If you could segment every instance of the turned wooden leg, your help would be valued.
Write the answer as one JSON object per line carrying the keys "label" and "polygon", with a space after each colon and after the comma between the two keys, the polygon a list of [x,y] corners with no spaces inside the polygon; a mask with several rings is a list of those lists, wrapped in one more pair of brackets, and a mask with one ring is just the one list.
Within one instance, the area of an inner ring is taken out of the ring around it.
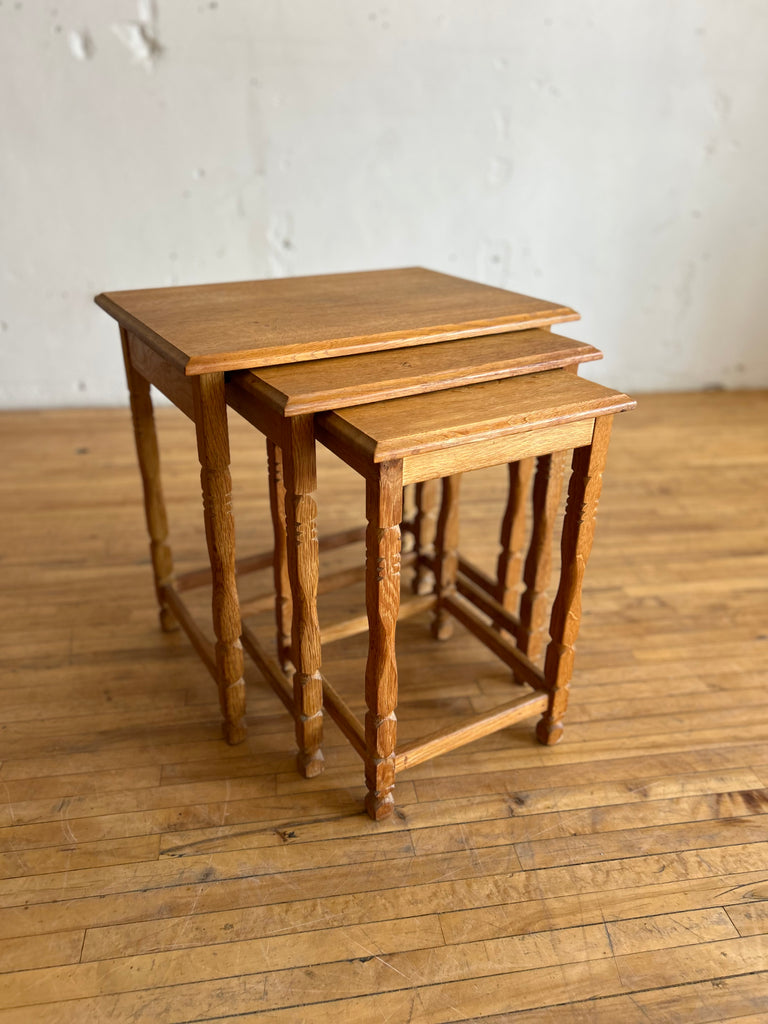
{"label": "turned wooden leg", "polygon": [[526,506],[533,469],[534,460],[529,458],[508,464],[509,483],[508,488],[508,497],[500,535],[500,552],[497,564],[497,574],[498,586],[497,599],[506,611],[513,612],[517,611],[518,595],[523,570],[524,550],[526,534]]}
{"label": "turned wooden leg", "polygon": [[142,480],[146,521],[150,540],[150,552],[161,627],[166,633],[180,628],[165,600],[164,588],[172,582],[173,568],[171,551],[167,542],[168,530],[166,513],[161,488],[159,454],[149,382],[138,373],[133,366],[130,355],[127,331],[120,329],[138,462]]}
{"label": "turned wooden leg", "polygon": [[321,647],[317,603],[319,556],[316,519],[317,509],[314,493],[316,489],[315,443],[312,416],[304,415],[284,420],[283,462],[286,497],[285,506],[288,568],[293,604],[291,639],[291,654],[295,670],[293,678],[295,731],[298,748],[298,769],[306,778],[318,775],[324,768],[322,749],[322,704]]}
{"label": "turned wooden leg", "polygon": [[268,439],[267,444],[267,456],[270,504],[274,542],[273,568],[275,592],[275,606],[277,637],[276,641],[278,662],[285,673],[292,671],[291,646],[292,605],[288,564],[286,532],[284,472],[282,450]]}
{"label": "turned wooden leg", "polygon": [[537,726],[537,738],[544,744],[555,744],[561,739],[563,730],[562,720],[566,710],[581,614],[581,593],[585,569],[592,546],[598,504],[613,416],[603,416],[596,421],[591,445],[574,450],[561,545],[562,557],[560,581],[552,612],[550,627],[551,640],[546,651],[544,674],[549,694],[548,708]]}
{"label": "turned wooden leg", "polygon": [[459,536],[459,495],[461,480],[461,473],[442,479],[442,498],[437,527],[435,546],[435,564],[436,580],[435,589],[437,600],[431,630],[434,637],[440,640],[447,640],[452,636],[454,625],[453,618],[443,605],[444,598],[455,595],[459,556],[458,550]]}
{"label": "turned wooden leg", "polygon": [[412,586],[415,593],[422,595],[430,594],[434,588],[434,575],[427,565],[421,564],[421,557],[429,558],[434,555],[434,546],[440,490],[440,481],[435,479],[416,484],[416,512],[414,524],[414,545],[417,557],[415,573]]}
{"label": "turned wooden leg", "polygon": [[225,737],[230,744],[240,743],[245,737],[245,685],[243,675],[243,653],[240,640],[241,624],[235,576],[235,542],[231,500],[230,458],[223,373],[211,373],[192,378],[198,453],[201,469],[201,480],[206,536],[212,574],[212,612],[220,705],[223,713]]}
{"label": "turned wooden leg", "polygon": [[403,519],[401,525],[401,549],[403,554],[415,550],[415,540],[416,518],[418,511],[418,507],[416,503],[416,489],[418,485],[413,483],[403,486]]}
{"label": "turned wooden leg", "polygon": [[402,462],[380,464],[378,478],[366,481],[366,512],[368,524],[366,534],[366,602],[369,627],[369,644],[365,678],[365,691],[367,710],[365,721],[366,754],[365,759],[365,776],[368,789],[365,805],[370,817],[380,820],[392,813],[394,801],[397,687],[397,673],[395,649],[395,633],[400,600],[400,524],[402,513]]}
{"label": "turned wooden leg", "polygon": [[551,576],[553,548],[553,535],[559,509],[567,457],[566,452],[562,451],[538,457],[533,494],[533,525],[531,539],[524,570],[524,580],[525,588],[520,600],[520,631],[518,639],[519,649],[533,661],[537,661],[543,652],[546,642],[546,629],[548,617],[548,592]]}

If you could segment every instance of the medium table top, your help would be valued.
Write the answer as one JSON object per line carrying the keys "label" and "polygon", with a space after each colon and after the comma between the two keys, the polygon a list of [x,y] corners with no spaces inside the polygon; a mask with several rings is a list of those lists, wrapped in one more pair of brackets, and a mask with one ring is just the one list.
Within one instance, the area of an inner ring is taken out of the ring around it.
{"label": "medium table top", "polygon": [[275,409],[282,416],[292,416],[455,387],[461,385],[588,362],[601,358],[601,353],[594,347],[542,329],[531,329],[448,341],[430,345],[274,366],[238,372],[232,376],[230,383]]}
{"label": "medium table top", "polygon": [[103,293],[94,301],[134,335],[143,340],[188,375],[272,365],[411,346],[546,325],[578,319],[578,314],[568,307],[421,268],[402,269]]}

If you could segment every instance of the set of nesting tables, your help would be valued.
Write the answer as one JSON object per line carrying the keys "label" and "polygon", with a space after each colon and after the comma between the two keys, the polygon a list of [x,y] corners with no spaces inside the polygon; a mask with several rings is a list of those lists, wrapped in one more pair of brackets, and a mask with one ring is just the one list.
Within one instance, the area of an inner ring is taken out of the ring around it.
{"label": "set of nesting tables", "polygon": [[[420,268],[105,293],[95,300],[120,326],[161,624],[166,631],[182,626],[217,684],[227,742],[245,739],[244,646],[294,718],[300,771],[309,778],[323,770],[322,725],[325,710],[365,762],[366,810],[376,820],[392,814],[396,772],[533,715],[540,716],[535,733],[543,744],[560,740],[580,618],[582,582],[590,548],[613,415],[635,405],[626,395],[579,378],[579,364],[601,357],[598,349],[551,332],[552,325],[579,318],[570,308]],[[510,667],[511,698],[506,704],[398,748],[396,733],[397,675],[395,635],[397,618],[430,608],[434,637],[447,640],[456,619]],[[174,577],[149,385],[162,392],[195,423],[210,571]],[[369,643],[364,685],[367,714],[361,723],[322,671],[322,645],[317,610],[320,552],[365,534],[366,615],[323,631],[324,640],[368,628]],[[227,423],[228,405],[266,436],[274,550],[236,562]],[[509,488],[496,575],[489,575],[463,558],[459,548],[459,497],[462,472],[498,464],[508,465]],[[366,480],[365,528],[317,538],[315,443],[329,448]],[[235,572],[270,566],[275,574],[276,650],[272,655],[241,622]],[[548,590],[553,540],[568,450],[573,452],[562,533],[560,580],[550,613]],[[191,615],[182,594],[204,578],[212,581],[213,644]],[[401,601],[401,532],[413,534],[414,593]],[[416,514],[402,524],[404,485],[416,484]],[[525,525],[529,502],[533,521],[530,537]]]}

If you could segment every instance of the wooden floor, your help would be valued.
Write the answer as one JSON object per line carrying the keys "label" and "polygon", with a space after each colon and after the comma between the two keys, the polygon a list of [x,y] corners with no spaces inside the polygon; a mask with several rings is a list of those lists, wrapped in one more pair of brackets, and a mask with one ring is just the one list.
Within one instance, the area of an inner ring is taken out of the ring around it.
{"label": "wooden floor", "polygon": [[[1,414],[2,492],[0,811],[0,1024],[229,1021],[296,1022],[501,1022],[577,1024],[757,1024],[768,1020],[768,392],[648,396],[617,422],[585,594],[585,613],[563,744],[541,748],[527,722],[402,774],[396,789],[398,817],[381,826],[363,816],[361,762],[331,723],[327,727],[327,771],[311,782],[294,774],[292,728],[278,700],[251,670],[247,742],[234,749],[222,743],[214,686],[182,635],[158,632],[128,412],[122,410]],[[446,645],[429,640],[427,619],[402,624],[400,729],[406,738],[498,701],[509,686],[504,669],[460,628]],[[179,569],[198,565],[204,540],[192,427],[173,409],[159,416],[166,490]],[[249,427],[232,423],[239,553],[265,549],[269,534],[262,440]],[[491,568],[505,476],[490,470],[465,481],[462,514],[467,550]],[[323,457],[319,500],[325,529],[363,521],[360,480]],[[326,673],[356,706],[360,706],[363,637],[328,648]],[[360,606],[354,589],[323,599],[323,623]],[[241,580],[248,601],[269,589],[262,574]],[[327,559],[330,569],[360,558],[355,548]]]}

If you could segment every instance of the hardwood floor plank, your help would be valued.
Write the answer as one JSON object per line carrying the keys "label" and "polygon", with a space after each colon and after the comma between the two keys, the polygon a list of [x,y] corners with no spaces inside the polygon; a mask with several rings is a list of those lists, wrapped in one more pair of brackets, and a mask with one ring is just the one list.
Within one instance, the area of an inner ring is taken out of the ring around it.
{"label": "hardwood floor plank", "polygon": [[673,912],[704,910],[720,907],[727,891],[729,906],[739,906],[738,900],[753,901],[764,876],[760,871],[688,880],[650,883],[611,891],[522,898],[516,902],[506,902],[516,896],[505,875],[424,884],[362,893],[353,896],[334,896],[272,905],[232,908],[226,911],[197,913],[191,917],[164,917],[151,922],[139,921],[88,928],[81,959],[85,960],[123,956],[265,936],[310,931],[330,923],[349,926],[393,919],[405,921],[430,911],[440,915],[440,923],[447,944],[513,935],[540,929],[543,921],[553,928],[573,927]]}
{"label": "hardwood floor plank", "polygon": [[85,935],[84,930],[70,930],[39,935],[8,938],[0,938],[0,986],[2,986],[1,974],[79,963]]}
{"label": "hardwood floor plank", "polygon": [[681,849],[711,848],[715,842],[725,846],[764,839],[768,828],[768,814],[728,819],[728,827],[724,829],[720,820],[714,820],[621,830],[606,834],[547,842],[545,852],[539,842],[514,845],[524,868],[549,866],[568,863],[580,863],[614,855],[619,850],[631,849],[639,856]]}
{"label": "hardwood floor plank", "polygon": [[622,956],[626,954],[693,945],[740,937],[730,918],[721,908],[714,908],[705,910],[672,914],[660,914],[627,921],[617,921],[606,925],[615,956]]}
{"label": "hardwood floor plank", "polygon": [[159,836],[134,836],[111,841],[102,839],[96,842],[84,842],[77,836],[68,820],[63,819],[59,829],[59,845],[31,851],[15,849],[11,852],[0,855],[0,880],[37,876],[95,868],[120,867],[132,863],[156,860],[160,852]]}
{"label": "hardwood floor plank", "polygon": [[768,934],[768,899],[761,901],[754,902],[747,906],[735,906],[727,905],[725,909],[730,919],[741,936]]}
{"label": "hardwood floor plank", "polygon": [[[573,1024],[614,1024],[616,1020],[626,1021],[630,1024],[647,1024],[650,1020],[657,1024],[760,1024],[764,1018],[764,995],[768,977],[768,973],[757,973],[750,975],[721,978],[714,984],[710,981],[662,988],[635,993],[630,997],[612,997],[558,1006],[554,1011],[549,1008],[529,1011],[515,1015],[515,1024],[550,1024],[553,1012],[557,1012],[557,1019]],[[495,1016],[478,1018],[484,1024],[503,1024],[504,1017]]]}

